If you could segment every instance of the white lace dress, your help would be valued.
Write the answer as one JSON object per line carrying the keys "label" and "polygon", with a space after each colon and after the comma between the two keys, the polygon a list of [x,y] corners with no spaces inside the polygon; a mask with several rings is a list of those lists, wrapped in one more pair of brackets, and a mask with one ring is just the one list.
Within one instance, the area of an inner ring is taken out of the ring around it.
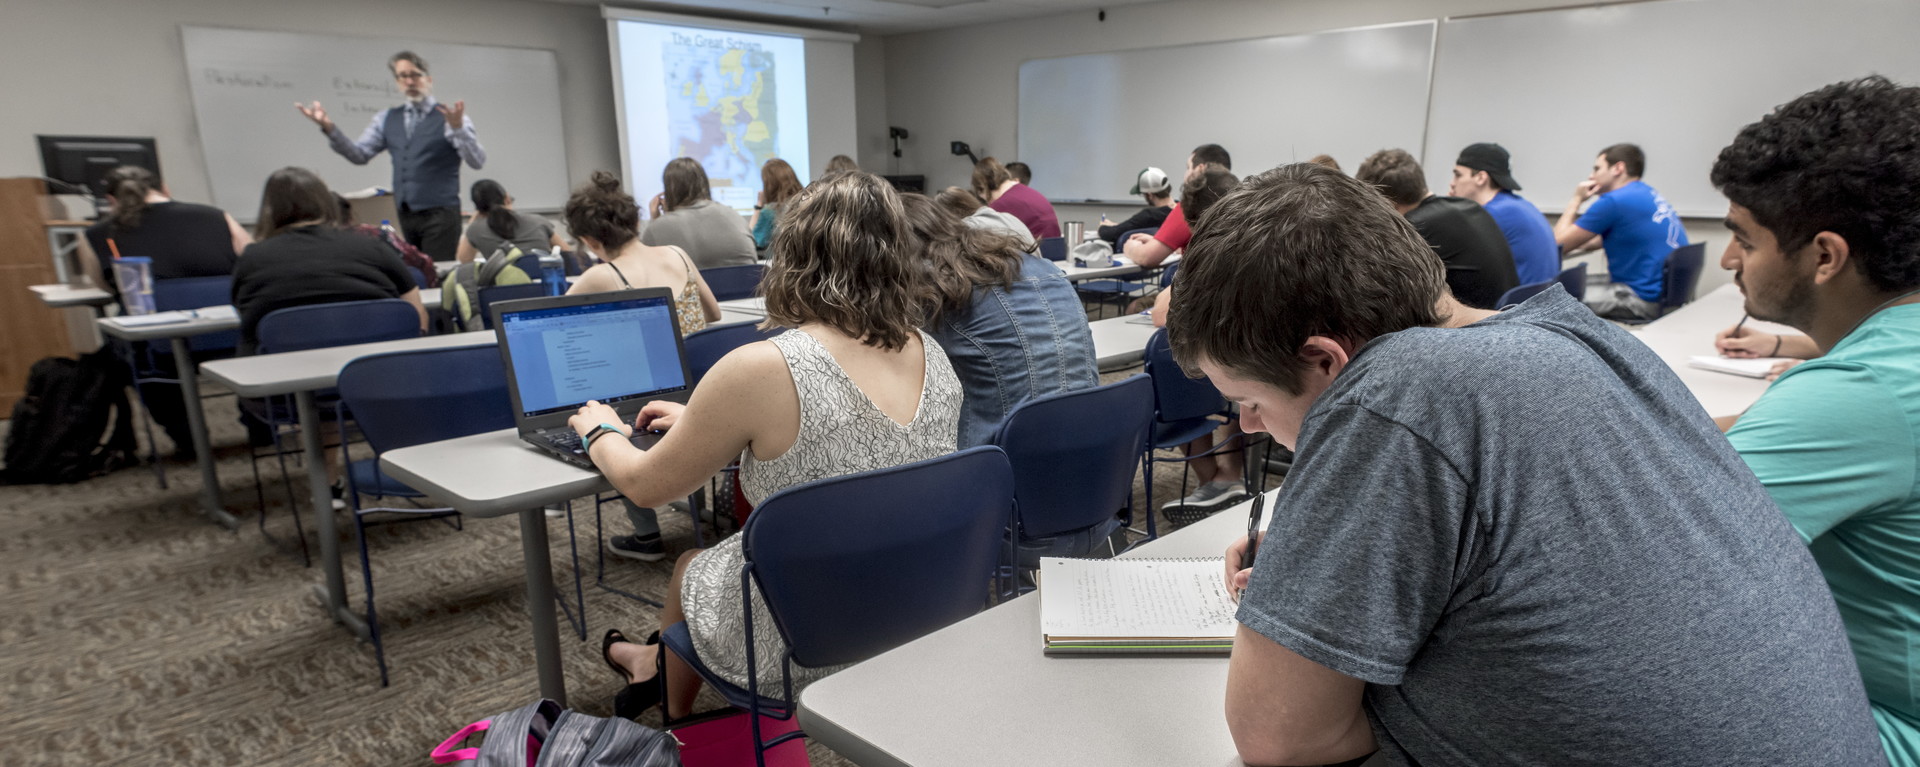
{"label": "white lace dress", "polygon": [[[962,390],[941,346],[925,332],[919,334],[925,350],[925,376],[914,419],[904,427],[890,419],[851,380],[818,339],[794,329],[771,339],[784,356],[798,394],[802,421],[795,445],[776,459],[758,462],[748,450],[742,457],[739,477],[745,497],[756,506],[773,493],[793,485],[930,459],[954,452]],[[682,583],[682,601],[691,637],[701,660],[715,672],[744,689],[747,685],[744,619],[741,606],[740,569],[743,563],[741,536],[735,535],[696,556],[689,564]],[[759,684],[762,695],[779,697],[785,647],[756,587],[752,596]],[[794,692],[842,667],[806,668],[793,666]]]}

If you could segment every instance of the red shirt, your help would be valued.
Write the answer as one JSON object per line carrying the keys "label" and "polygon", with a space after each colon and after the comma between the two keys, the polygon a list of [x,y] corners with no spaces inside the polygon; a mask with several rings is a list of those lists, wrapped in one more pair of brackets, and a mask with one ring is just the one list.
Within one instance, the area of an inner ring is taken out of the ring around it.
{"label": "red shirt", "polygon": [[1011,214],[1022,221],[1036,239],[1058,237],[1062,234],[1056,215],[1049,202],[1043,195],[1023,184],[1016,183],[987,206],[994,210]]}
{"label": "red shirt", "polygon": [[1177,202],[1158,231],[1153,235],[1154,239],[1166,245],[1172,250],[1177,251],[1183,248],[1191,238],[1191,231],[1180,206]]}

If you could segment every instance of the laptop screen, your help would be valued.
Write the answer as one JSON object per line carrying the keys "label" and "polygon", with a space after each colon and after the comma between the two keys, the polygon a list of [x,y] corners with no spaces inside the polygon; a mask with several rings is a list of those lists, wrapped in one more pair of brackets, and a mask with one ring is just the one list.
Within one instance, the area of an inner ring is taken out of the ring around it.
{"label": "laptop screen", "polygon": [[577,409],[591,399],[610,404],[680,390],[687,388],[676,340],[675,317],[670,297],[642,298],[574,306],[501,312],[501,341],[508,345],[523,418]]}

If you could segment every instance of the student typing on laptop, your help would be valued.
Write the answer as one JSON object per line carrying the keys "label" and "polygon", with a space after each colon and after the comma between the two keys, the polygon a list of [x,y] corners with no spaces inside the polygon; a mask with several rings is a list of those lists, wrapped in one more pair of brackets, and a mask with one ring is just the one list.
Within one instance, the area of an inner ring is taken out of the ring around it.
{"label": "student typing on laptop", "polygon": [[[570,421],[613,486],[640,506],[656,506],[687,495],[736,458],[741,460],[740,481],[748,500],[757,503],[776,491],[805,482],[930,459],[954,450],[962,394],[959,383],[938,343],[919,329],[925,324],[917,297],[928,289],[900,199],[885,181],[861,171],[824,176],[791,201],[781,220],[764,286],[769,323],[795,329],[730,353],[711,369],[687,404],[648,403],[631,426],[612,408],[592,401]],[[701,658],[709,667],[745,687],[748,672],[742,625],[739,536],[705,551],[687,551],[678,559],[659,619],[662,626],[685,620]],[[659,701],[658,645],[629,643],[617,630],[607,633],[606,657],[631,684],[616,697],[616,714],[630,718]],[[686,716],[702,682],[689,666],[669,653],[665,665],[674,699],[667,702],[669,715]],[[756,633],[759,680],[778,686],[783,650],[778,632]],[[642,452],[624,438],[635,429],[666,431],[658,446]],[[796,684],[803,684],[836,669],[795,668]],[[756,592],[752,597],[757,621],[768,621]]]}

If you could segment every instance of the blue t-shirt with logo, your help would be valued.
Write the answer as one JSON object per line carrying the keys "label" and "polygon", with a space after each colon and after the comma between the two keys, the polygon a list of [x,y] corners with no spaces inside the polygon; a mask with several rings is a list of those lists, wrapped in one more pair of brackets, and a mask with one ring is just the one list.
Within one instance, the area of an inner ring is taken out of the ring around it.
{"label": "blue t-shirt with logo", "polygon": [[1672,251],[1689,243],[1680,218],[1663,196],[1641,181],[1636,180],[1618,189],[1600,196],[1576,222],[1577,227],[1602,236],[1612,282],[1626,284],[1641,298],[1648,301],[1657,301],[1661,295],[1665,257]]}
{"label": "blue t-shirt with logo", "polygon": [[1550,226],[1541,211],[1533,204],[1509,191],[1501,190],[1495,197],[1484,205],[1485,210],[1493,217],[1509,243],[1520,284],[1525,285],[1540,283],[1555,279],[1560,270],[1560,250]]}

